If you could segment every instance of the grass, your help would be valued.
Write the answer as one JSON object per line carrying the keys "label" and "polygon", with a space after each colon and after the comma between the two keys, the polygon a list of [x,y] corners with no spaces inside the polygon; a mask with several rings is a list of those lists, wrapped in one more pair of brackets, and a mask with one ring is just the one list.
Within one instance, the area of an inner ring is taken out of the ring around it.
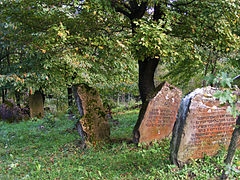
{"label": "grass", "polygon": [[[216,179],[220,176],[224,158],[226,153],[223,149],[214,157],[207,156],[203,159],[194,161],[180,169],[179,169],[169,163],[169,140],[166,139],[161,142],[155,142],[152,146],[140,145],[137,147],[132,144],[128,144],[122,139],[130,139],[132,136],[132,130],[138,114],[138,110],[134,110],[119,114],[114,117],[119,123],[111,123],[111,135],[113,142],[100,147],[90,145],[87,149],[83,150],[78,147],[79,139],[77,132],[72,130],[75,122],[70,120],[64,115],[56,117],[50,116],[42,120],[23,122],[16,124],[8,124],[0,121],[0,179],[94,179]],[[240,165],[239,159],[240,155],[239,150],[234,159],[234,163],[229,174],[231,179],[237,179],[239,176],[237,169]]]}

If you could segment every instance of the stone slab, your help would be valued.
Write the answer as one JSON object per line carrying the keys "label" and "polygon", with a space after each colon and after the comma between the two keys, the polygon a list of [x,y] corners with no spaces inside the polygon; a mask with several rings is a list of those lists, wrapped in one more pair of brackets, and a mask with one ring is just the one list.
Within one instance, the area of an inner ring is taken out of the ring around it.
{"label": "stone slab", "polygon": [[152,141],[156,140],[160,140],[170,135],[172,131],[174,123],[176,119],[177,113],[181,101],[182,91],[177,88],[173,86],[166,82],[164,82],[161,88],[157,93],[150,101],[148,105],[143,119],[139,128],[140,137],[139,142],[142,143],[149,143]]}
{"label": "stone slab", "polygon": [[173,138],[171,144],[171,155],[177,152],[173,158],[177,158],[176,161],[184,163],[191,159],[195,159],[202,158],[206,155],[211,156],[216,154],[220,150],[222,146],[228,148],[234,128],[235,123],[236,125],[236,120],[227,110],[227,106],[221,106],[219,100],[218,100],[212,96],[217,92],[217,88],[207,87],[206,88],[198,89],[193,92],[184,98],[179,109],[177,120],[175,125],[173,133]]}
{"label": "stone slab", "polygon": [[29,96],[29,100],[30,116],[32,118],[34,117],[41,118],[44,116],[44,109],[43,98],[42,94],[38,91],[37,90],[34,94]]}
{"label": "stone slab", "polygon": [[110,126],[107,119],[106,115],[106,111],[103,106],[100,96],[96,89],[92,88],[85,84],[80,84],[78,87],[77,92],[82,102],[82,104],[84,115],[80,120],[83,127],[84,132],[87,134],[87,140],[91,142],[104,141],[109,140],[110,136]]}

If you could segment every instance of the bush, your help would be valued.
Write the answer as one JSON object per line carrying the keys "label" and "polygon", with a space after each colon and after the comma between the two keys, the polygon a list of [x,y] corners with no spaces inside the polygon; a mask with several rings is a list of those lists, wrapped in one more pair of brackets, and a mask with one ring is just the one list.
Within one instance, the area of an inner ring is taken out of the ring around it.
{"label": "bush", "polygon": [[10,123],[19,122],[25,119],[28,119],[29,117],[30,116],[26,113],[29,111],[27,108],[21,108],[16,105],[13,101],[14,100],[7,100],[6,102],[0,105],[0,120],[5,121]]}

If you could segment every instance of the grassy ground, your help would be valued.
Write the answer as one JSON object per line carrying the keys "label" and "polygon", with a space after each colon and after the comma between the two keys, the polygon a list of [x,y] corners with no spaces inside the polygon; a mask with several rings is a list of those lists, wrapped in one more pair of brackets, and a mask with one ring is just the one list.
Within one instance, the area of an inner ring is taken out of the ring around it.
{"label": "grassy ground", "polygon": [[[16,124],[7,124],[0,121],[0,179],[95,179],[216,179],[220,176],[223,165],[223,160],[226,153],[223,149],[216,157],[206,157],[201,160],[196,160],[180,169],[170,164],[168,159],[169,153],[169,140],[165,140],[160,143],[155,143],[151,146],[136,146],[132,144],[128,144],[122,139],[130,139],[132,135],[131,133],[138,114],[137,110],[116,115],[114,119],[118,119],[119,123],[113,121],[111,131],[113,142],[101,147],[96,147],[90,146],[84,151],[78,148],[78,141],[79,137],[76,131],[72,131],[75,122],[69,120],[66,116],[62,115],[58,117],[49,116],[42,120],[24,122]],[[240,165],[240,152],[238,151],[230,172],[230,179],[237,179],[240,175],[237,169]]]}

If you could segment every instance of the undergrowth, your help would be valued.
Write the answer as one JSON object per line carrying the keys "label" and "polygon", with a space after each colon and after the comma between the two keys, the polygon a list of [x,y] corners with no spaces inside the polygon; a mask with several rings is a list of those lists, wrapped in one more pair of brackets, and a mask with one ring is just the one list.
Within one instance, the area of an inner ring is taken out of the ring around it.
{"label": "undergrowth", "polygon": [[[0,121],[0,179],[216,179],[220,177],[223,166],[223,161],[227,151],[222,150],[214,157],[206,157],[201,160],[194,160],[189,164],[180,169],[170,164],[169,157],[169,146],[170,142],[168,138],[160,142],[155,142],[152,146],[128,144],[128,140],[132,138],[132,130],[139,111],[135,110],[115,115],[111,125],[112,142],[101,147],[91,146],[84,150],[79,148],[79,137],[76,131],[73,130],[75,122],[68,119],[68,117],[63,115],[57,117],[50,115],[44,119],[40,120],[21,122],[17,124],[8,124]],[[239,176],[238,170],[240,166],[240,152],[237,150],[233,165],[229,169],[230,179],[237,179]]]}

